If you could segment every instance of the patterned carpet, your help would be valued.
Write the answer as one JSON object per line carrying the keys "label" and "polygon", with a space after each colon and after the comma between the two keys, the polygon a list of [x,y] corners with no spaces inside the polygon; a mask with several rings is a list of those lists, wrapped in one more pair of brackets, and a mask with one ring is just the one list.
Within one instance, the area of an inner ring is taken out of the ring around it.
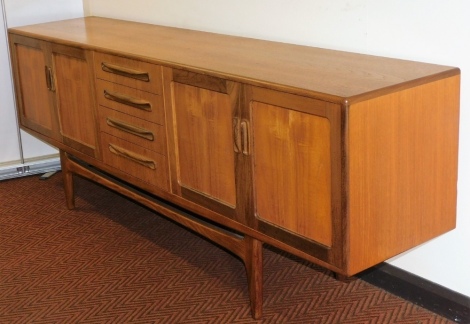
{"label": "patterned carpet", "polygon": [[330,272],[269,247],[264,247],[264,315],[261,321],[251,319],[245,271],[242,263],[235,257],[198,236],[122,197],[90,182],[78,178],[76,182],[77,208],[72,211],[67,210],[62,189],[62,178],[60,173],[43,182],[34,176],[0,182],[0,323],[427,323],[451,323],[443,318],[357,279],[341,282],[333,279]]}

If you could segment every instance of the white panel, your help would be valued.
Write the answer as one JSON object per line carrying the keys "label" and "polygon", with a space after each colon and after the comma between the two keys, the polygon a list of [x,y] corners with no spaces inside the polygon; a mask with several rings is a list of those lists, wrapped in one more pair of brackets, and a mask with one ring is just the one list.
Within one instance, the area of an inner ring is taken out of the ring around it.
{"label": "white panel", "polygon": [[4,0],[8,26],[13,27],[24,25],[71,18],[80,17],[84,16],[83,9],[83,4],[82,0]]}
{"label": "white panel", "polygon": [[14,102],[13,90],[9,65],[9,57],[7,43],[6,31],[3,13],[3,6],[0,6],[0,86],[0,155],[0,169],[8,165],[20,163],[21,159],[18,136],[18,127],[17,127]]}
{"label": "white panel", "polygon": [[470,282],[468,273],[470,268],[470,157],[470,126],[470,105],[470,48],[470,21],[467,17],[470,12],[470,0],[450,0],[446,1],[430,0],[363,0],[347,1],[299,0],[295,1],[279,0],[245,0],[233,1],[207,0],[152,0],[133,0],[131,4],[128,0],[83,0],[87,15],[111,17],[259,38],[337,49],[457,66],[462,69],[461,100],[461,113],[457,229],[395,259],[391,263],[415,274],[466,295],[470,297]]}

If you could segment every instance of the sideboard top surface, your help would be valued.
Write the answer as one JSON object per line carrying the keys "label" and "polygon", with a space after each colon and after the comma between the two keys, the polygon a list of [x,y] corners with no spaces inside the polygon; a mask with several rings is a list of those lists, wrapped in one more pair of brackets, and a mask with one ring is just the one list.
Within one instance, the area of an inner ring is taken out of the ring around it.
{"label": "sideboard top surface", "polygon": [[408,87],[423,82],[455,75],[460,73],[458,68],[333,50],[232,36],[98,17],[87,17],[9,29],[11,33],[34,37],[38,35],[45,39],[92,49],[125,54],[149,61],[222,76],[234,80],[257,85],[276,85],[291,92],[302,94],[310,94],[316,97],[332,101],[355,100],[389,91],[399,87]]}

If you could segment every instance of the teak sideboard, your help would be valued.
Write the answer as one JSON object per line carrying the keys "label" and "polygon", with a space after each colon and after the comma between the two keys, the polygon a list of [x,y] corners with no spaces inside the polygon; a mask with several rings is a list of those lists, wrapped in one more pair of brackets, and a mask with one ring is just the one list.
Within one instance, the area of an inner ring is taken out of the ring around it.
{"label": "teak sideboard", "polygon": [[240,257],[246,268],[253,316],[258,319],[262,313],[262,244],[266,243],[325,267],[340,275],[351,276],[456,227],[456,203],[460,72],[457,68],[174,28],[95,17],[87,17],[10,29],[9,38],[20,123],[23,129],[58,148],[60,152],[67,207],[74,208],[73,175],[80,175],[121,193],[219,244]]}

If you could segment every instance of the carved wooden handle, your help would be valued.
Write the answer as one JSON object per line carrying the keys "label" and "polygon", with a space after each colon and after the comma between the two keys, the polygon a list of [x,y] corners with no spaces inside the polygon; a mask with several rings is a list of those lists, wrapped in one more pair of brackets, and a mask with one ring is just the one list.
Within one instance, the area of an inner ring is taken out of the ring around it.
{"label": "carved wooden handle", "polygon": [[55,84],[53,75],[51,67],[45,66],[46,84],[49,91],[55,92]]}
{"label": "carved wooden handle", "polygon": [[149,73],[147,72],[140,71],[123,67],[116,65],[104,62],[101,62],[101,67],[103,71],[138,80],[146,82],[150,81]]}
{"label": "carved wooden handle", "polygon": [[233,118],[233,132],[234,146],[234,150],[236,153],[240,153],[241,151],[241,147],[240,128],[240,123],[239,118],[235,118],[237,117]]}
{"label": "carved wooden handle", "polygon": [[116,92],[112,92],[108,90],[104,90],[104,97],[109,100],[115,101],[119,103],[123,104],[136,108],[147,111],[151,111],[152,107],[151,103],[145,100],[132,97],[121,94]]}
{"label": "carved wooden handle", "polygon": [[249,129],[249,124],[247,120],[242,120],[240,123],[239,117],[235,117],[233,120],[233,131],[234,151],[237,153],[241,153],[245,155],[249,155],[250,153]]}
{"label": "carved wooden handle", "polygon": [[240,124],[240,129],[242,145],[242,153],[245,155],[249,155],[250,153],[249,133],[249,124],[247,120],[243,120]]}
{"label": "carved wooden handle", "polygon": [[125,132],[132,134],[136,136],[141,137],[150,141],[154,141],[154,135],[152,131],[129,124],[114,119],[108,118],[107,117],[106,123],[110,126],[118,129]]}
{"label": "carved wooden handle", "polygon": [[156,169],[156,165],[154,161],[146,158],[135,153],[127,150],[118,146],[112,145],[114,144],[109,144],[109,150],[114,154],[132,161],[150,169],[154,170]]}

